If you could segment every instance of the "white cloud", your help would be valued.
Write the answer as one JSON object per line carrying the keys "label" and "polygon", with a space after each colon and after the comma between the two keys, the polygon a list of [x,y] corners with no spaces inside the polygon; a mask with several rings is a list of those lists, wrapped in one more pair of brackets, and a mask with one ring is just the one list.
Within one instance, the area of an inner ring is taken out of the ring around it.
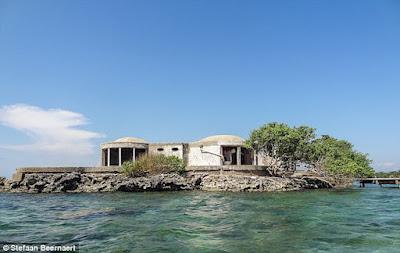
{"label": "white cloud", "polygon": [[87,124],[87,120],[82,114],[65,110],[57,109],[44,109],[39,107],[22,104],[18,104],[0,107],[0,124],[20,131],[32,138],[33,143],[22,145],[2,145],[1,147],[7,149],[25,151],[47,151],[55,154],[76,155],[86,155],[91,154],[95,151],[93,141],[95,139],[103,136],[98,133],[84,130],[77,128]]}

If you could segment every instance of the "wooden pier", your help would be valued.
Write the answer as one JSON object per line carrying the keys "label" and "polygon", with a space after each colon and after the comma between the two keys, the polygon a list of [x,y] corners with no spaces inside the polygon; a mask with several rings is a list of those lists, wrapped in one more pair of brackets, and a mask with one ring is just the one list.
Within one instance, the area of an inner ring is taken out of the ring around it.
{"label": "wooden pier", "polygon": [[382,188],[382,185],[396,185],[400,187],[400,178],[361,178],[357,180],[360,182],[360,187],[365,187],[365,184],[379,184]]}

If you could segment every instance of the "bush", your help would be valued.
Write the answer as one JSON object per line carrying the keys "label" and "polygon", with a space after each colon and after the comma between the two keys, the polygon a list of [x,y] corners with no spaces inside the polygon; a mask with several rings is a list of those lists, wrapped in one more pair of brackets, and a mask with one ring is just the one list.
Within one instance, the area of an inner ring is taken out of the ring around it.
{"label": "bush", "polygon": [[165,157],[164,160],[166,167],[170,169],[170,172],[175,172],[181,174],[183,174],[186,170],[185,171],[186,166],[183,160],[176,156],[163,156]]}
{"label": "bush", "polygon": [[122,173],[128,176],[132,177],[145,176],[146,174],[146,173],[142,168],[141,164],[137,161],[133,162],[134,161],[127,161],[122,164]]}
{"label": "bush", "polygon": [[366,154],[356,151],[351,143],[325,135],[318,138],[315,133],[315,129],[307,126],[291,127],[286,124],[280,123],[269,123],[251,132],[250,137],[246,142],[247,147],[257,151],[258,154],[267,161],[266,165],[270,167],[275,175],[281,170],[284,172],[291,172],[295,170],[297,165],[304,165],[321,174],[327,173],[333,175],[351,177],[368,177],[374,175],[374,171],[371,165],[371,161]]}
{"label": "bush", "polygon": [[175,156],[155,155],[148,155],[140,157],[137,161],[132,161],[124,162],[122,166],[122,172],[127,175],[134,177],[148,175],[148,174],[152,175],[166,173],[173,173],[173,172],[181,174],[185,172],[185,164],[183,160]]}

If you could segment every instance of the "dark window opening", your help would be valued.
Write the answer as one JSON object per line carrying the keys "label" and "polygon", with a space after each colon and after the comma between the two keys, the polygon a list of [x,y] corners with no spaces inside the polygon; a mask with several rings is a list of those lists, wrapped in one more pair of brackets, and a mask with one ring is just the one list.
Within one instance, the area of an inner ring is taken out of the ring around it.
{"label": "dark window opening", "polygon": [[242,147],[241,150],[241,164],[244,165],[252,165],[253,163],[253,154],[252,150],[245,148]]}
{"label": "dark window opening", "polygon": [[157,151],[161,152],[164,151],[164,148],[157,148]]}
{"label": "dark window opening", "polygon": [[121,164],[122,164],[127,161],[132,161],[133,159],[133,149],[131,148],[122,148],[121,151]]}
{"label": "dark window opening", "polygon": [[119,164],[119,149],[117,148],[111,148],[110,151],[110,165],[113,166],[118,166]]}
{"label": "dark window opening", "polygon": [[137,160],[141,157],[145,155],[146,155],[146,149],[135,149],[135,160]]}
{"label": "dark window opening", "polygon": [[173,150],[171,151],[178,151],[180,149],[176,147],[175,147],[171,149]]}

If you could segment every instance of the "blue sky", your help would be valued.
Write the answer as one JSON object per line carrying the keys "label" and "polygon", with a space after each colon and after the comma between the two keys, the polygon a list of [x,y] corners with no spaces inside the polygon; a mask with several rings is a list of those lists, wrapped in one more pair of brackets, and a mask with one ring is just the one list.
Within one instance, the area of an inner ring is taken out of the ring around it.
{"label": "blue sky", "polygon": [[99,159],[98,144],[124,136],[136,136],[152,141],[192,141],[210,135],[224,133],[247,137],[250,130],[266,122],[279,121],[294,125],[306,124],[317,128],[319,134],[328,134],[351,141],[357,149],[370,154],[377,170],[400,169],[400,99],[400,1],[270,1],[154,1],[36,1],[0,0],[0,104],[3,114],[0,129],[0,175],[10,176],[15,167],[31,165],[96,165]]}

